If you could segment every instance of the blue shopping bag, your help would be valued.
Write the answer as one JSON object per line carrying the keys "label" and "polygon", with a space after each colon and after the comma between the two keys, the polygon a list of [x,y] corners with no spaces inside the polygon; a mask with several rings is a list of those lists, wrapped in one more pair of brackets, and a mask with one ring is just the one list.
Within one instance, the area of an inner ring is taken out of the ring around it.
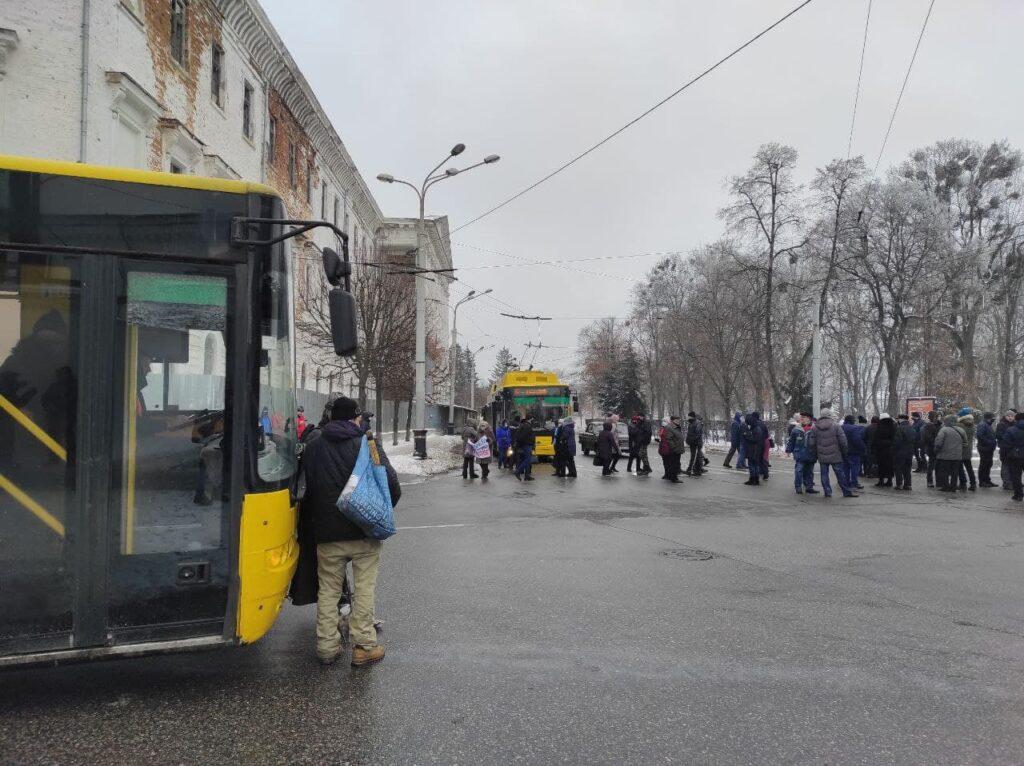
{"label": "blue shopping bag", "polygon": [[396,531],[394,524],[393,508],[385,466],[381,464],[375,443],[369,443],[365,434],[362,439],[358,456],[351,475],[337,501],[337,506],[344,516],[359,527],[365,534],[374,539],[383,540],[393,535]]}

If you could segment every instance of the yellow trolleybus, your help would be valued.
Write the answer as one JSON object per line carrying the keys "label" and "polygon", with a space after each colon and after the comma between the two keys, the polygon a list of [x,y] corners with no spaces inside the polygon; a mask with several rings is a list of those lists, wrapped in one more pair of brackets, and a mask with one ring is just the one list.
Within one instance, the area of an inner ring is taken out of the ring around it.
{"label": "yellow trolleybus", "polygon": [[536,438],[535,458],[546,460],[554,456],[553,439],[554,428],[560,419],[570,415],[576,410],[576,398],[571,389],[560,381],[556,373],[530,370],[508,371],[491,389],[490,399],[484,410],[484,417],[497,426],[505,419],[511,423],[516,416],[523,417],[527,414],[533,415]]}
{"label": "yellow trolleybus", "polygon": [[[330,223],[284,221],[282,204],[273,189],[243,182],[0,156],[0,666],[124,655],[254,641],[272,627],[297,560],[296,513],[291,493],[296,460],[292,286],[288,238],[299,231]],[[331,283],[347,282],[347,262],[328,249]],[[337,301],[340,328],[352,308],[349,292]]]}

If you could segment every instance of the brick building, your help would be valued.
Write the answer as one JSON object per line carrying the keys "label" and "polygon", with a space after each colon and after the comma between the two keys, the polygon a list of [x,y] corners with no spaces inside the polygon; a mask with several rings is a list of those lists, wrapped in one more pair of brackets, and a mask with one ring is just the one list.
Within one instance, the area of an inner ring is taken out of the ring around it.
{"label": "brick building", "polygon": [[[329,219],[348,233],[353,260],[406,258],[411,246],[409,219],[386,219],[317,98],[256,0],[0,0],[0,153],[260,181],[279,191],[291,217]],[[300,336],[296,368],[301,400],[315,406],[316,396],[335,389],[355,394],[353,376],[321,369],[325,357]],[[305,287],[314,283],[313,269],[320,269],[317,248],[333,244],[333,234],[323,229],[295,244],[295,277]],[[429,223],[427,261],[431,269],[452,266],[446,218],[439,218]],[[427,332],[443,347],[448,337],[447,312],[433,310]],[[427,284],[432,306],[447,303],[449,280],[440,276]]]}

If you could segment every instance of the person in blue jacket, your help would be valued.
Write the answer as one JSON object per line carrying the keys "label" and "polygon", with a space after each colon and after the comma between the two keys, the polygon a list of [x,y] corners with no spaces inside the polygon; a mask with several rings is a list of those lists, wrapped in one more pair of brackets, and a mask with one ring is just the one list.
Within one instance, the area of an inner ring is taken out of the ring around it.
{"label": "person in blue jacket", "polygon": [[814,488],[814,472],[815,456],[806,438],[811,426],[811,418],[809,413],[800,413],[801,422],[793,427],[786,442],[785,453],[792,454],[794,461],[794,480],[796,493],[818,494],[820,492]]}
{"label": "person in blue jacket", "polygon": [[856,489],[864,489],[859,480],[862,462],[867,449],[864,437],[865,426],[856,423],[853,415],[846,415],[842,428],[847,438],[848,448],[846,459],[844,465],[849,486]]}
{"label": "person in blue jacket", "polygon": [[991,479],[991,470],[994,459],[994,453],[997,446],[997,441],[994,424],[995,416],[993,412],[985,412],[981,421],[977,426],[975,435],[977,443],[977,447],[980,458],[980,463],[978,472],[979,486],[985,488],[992,488],[997,486]]}
{"label": "person in blue jacket", "polygon": [[507,467],[507,452],[512,443],[511,430],[507,420],[503,420],[496,430],[495,433],[497,448],[497,453],[498,468],[501,469]]}
{"label": "person in blue jacket", "polygon": [[1022,471],[1024,471],[1024,412],[1017,412],[1015,417],[1013,425],[1005,429],[999,441],[999,445],[1005,458],[1003,458],[1008,468],[1013,491],[1012,500],[1019,502],[1024,501],[1024,482],[1022,482]]}
{"label": "person in blue jacket", "polygon": [[742,425],[742,413],[737,411],[730,425],[730,447],[723,464],[725,468],[732,468],[730,462],[734,456],[738,451],[739,455],[736,466],[737,470],[745,470],[745,458],[743,441],[740,436]]}

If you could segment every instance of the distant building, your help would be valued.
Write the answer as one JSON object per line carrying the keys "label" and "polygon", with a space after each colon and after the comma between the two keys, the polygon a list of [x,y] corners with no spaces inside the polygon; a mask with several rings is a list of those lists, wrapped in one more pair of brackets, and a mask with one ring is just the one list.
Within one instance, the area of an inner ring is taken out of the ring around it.
{"label": "distant building", "polygon": [[[0,153],[260,181],[280,192],[290,217],[326,219],[348,232],[352,260],[396,257],[415,248],[415,219],[385,218],[321,105],[256,0],[93,0],[79,4],[54,0],[0,3]],[[316,354],[300,341],[296,367],[298,387],[309,393],[355,392],[351,376],[331,374],[316,367]],[[333,245],[334,235],[324,228],[295,243],[295,279],[311,285],[312,269],[320,269],[319,248]],[[452,266],[446,218],[429,221],[427,262],[432,269]],[[433,310],[428,331],[440,345],[448,344],[447,310]],[[428,283],[429,298],[447,304],[450,278],[439,277]],[[218,350],[213,346],[207,356],[217,359]]]}

